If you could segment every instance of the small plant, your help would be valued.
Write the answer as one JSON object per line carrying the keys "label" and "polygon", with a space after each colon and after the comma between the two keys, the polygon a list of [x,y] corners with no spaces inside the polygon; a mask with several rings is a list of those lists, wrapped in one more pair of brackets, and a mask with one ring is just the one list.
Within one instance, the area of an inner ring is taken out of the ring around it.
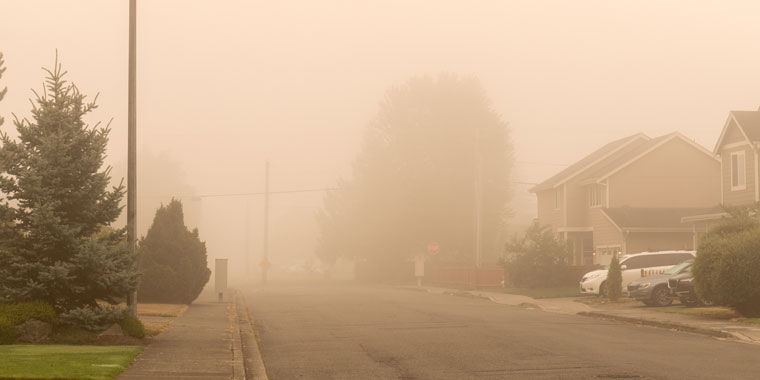
{"label": "small plant", "polygon": [[145,337],[146,333],[145,328],[143,324],[138,317],[128,312],[124,317],[119,323],[123,332],[127,335],[133,337],[137,338],[141,338]]}
{"label": "small plant", "polygon": [[52,341],[61,344],[67,344],[80,345],[93,343],[96,339],[97,335],[95,332],[89,331],[79,327],[71,326],[56,326],[52,335]]}
{"label": "small plant", "polygon": [[612,301],[616,300],[621,297],[622,291],[622,274],[619,260],[617,254],[613,254],[609,267],[606,283],[607,291],[607,298]]}

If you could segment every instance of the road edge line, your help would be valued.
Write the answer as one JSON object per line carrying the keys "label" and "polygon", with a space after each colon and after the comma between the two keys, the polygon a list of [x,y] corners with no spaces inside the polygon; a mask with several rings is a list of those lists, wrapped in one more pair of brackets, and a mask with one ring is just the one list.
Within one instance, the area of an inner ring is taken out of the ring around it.
{"label": "road edge line", "polygon": [[689,332],[718,338],[724,338],[737,339],[735,335],[725,331],[698,327],[679,323],[656,321],[648,319],[633,317],[622,316],[600,312],[591,311],[593,312],[579,312],[577,315],[596,318],[632,323],[654,327],[670,329],[675,329],[681,331]]}
{"label": "road edge line", "polygon": [[235,305],[239,322],[238,330],[243,343],[242,348],[245,355],[244,360],[244,367],[247,380],[268,380],[268,377],[261,353],[260,340],[254,326],[250,312],[246,304],[244,295],[240,292],[236,290],[235,295]]}

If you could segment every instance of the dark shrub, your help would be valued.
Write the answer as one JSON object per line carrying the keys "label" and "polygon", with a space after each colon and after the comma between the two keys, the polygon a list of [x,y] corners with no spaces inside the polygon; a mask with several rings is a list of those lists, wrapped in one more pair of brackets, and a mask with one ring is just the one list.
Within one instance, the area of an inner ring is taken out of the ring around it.
{"label": "dark shrub", "polygon": [[97,333],[79,327],[71,326],[56,326],[52,335],[52,339],[55,343],[64,344],[74,344],[78,345],[85,344],[89,344],[94,343],[97,337]]}
{"label": "dark shrub", "polygon": [[548,227],[542,227],[535,223],[528,228],[524,237],[505,244],[505,256],[501,260],[508,278],[512,285],[524,288],[549,287],[566,285],[565,280],[568,266],[566,261],[569,251],[566,242],[556,237]]}
{"label": "dark shrub", "polygon": [[7,318],[0,316],[0,344],[11,344],[15,342],[17,338],[17,333],[15,327],[15,325],[10,322]]}
{"label": "dark shrub", "polygon": [[143,302],[179,303],[189,304],[197,298],[210,277],[210,271],[207,267],[207,255],[205,242],[200,240],[197,229],[191,231],[185,226],[181,201],[173,199],[167,206],[162,206],[157,210],[153,223],[139,245],[140,268],[143,273],[138,292],[139,300]]}
{"label": "dark shrub", "polygon": [[71,326],[94,332],[98,332],[106,329],[110,326],[122,320],[127,313],[126,309],[115,306],[108,306],[106,307],[84,307],[70,310],[59,315],[59,324],[65,326]]}
{"label": "dark shrub", "polygon": [[132,337],[139,338],[143,338],[145,335],[145,329],[143,323],[139,319],[139,318],[132,314],[126,314],[119,324],[125,334]]}
{"label": "dark shrub", "polygon": [[702,298],[720,304],[732,307],[738,312],[747,317],[760,317],[760,225],[756,219],[756,214],[748,210],[731,210],[731,216],[723,220],[701,239],[693,269],[697,294]]}

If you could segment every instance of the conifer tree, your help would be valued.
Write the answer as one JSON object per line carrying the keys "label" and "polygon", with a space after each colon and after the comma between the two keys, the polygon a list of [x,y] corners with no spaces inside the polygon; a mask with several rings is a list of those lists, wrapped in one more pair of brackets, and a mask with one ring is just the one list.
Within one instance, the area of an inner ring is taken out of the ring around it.
{"label": "conifer tree", "polygon": [[200,241],[197,228],[191,231],[185,226],[182,204],[179,200],[172,199],[168,205],[160,207],[157,211],[152,224],[145,237],[139,243],[140,269],[143,274],[138,292],[139,301],[148,302],[179,303],[189,304],[197,298],[210,277],[210,271],[207,267],[207,255],[205,242]]}
{"label": "conifer tree", "polygon": [[114,303],[135,289],[139,278],[135,259],[125,246],[125,229],[116,230],[107,228],[121,212],[120,202],[124,193],[124,186],[109,188],[109,167],[103,168],[109,129],[98,124],[90,126],[82,119],[97,107],[95,101],[88,101],[73,83],[68,82],[57,58],[53,70],[44,69],[47,74],[41,95],[35,92],[30,119],[13,117],[18,136],[16,140],[4,132],[0,136],[0,246],[2,264],[0,268],[0,302],[14,302],[37,299],[47,301],[61,312],[85,306],[97,308],[99,299]]}
{"label": "conifer tree", "polygon": [[606,282],[607,292],[607,298],[613,301],[617,300],[622,294],[622,274],[619,260],[617,252],[612,257],[609,266],[607,278]]}

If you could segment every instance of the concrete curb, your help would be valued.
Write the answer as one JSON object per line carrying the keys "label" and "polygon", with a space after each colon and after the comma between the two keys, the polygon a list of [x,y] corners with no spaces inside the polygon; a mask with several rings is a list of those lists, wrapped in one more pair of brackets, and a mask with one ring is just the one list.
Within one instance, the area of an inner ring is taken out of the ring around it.
{"label": "concrete curb", "polygon": [[241,334],[238,322],[239,319],[237,313],[236,307],[232,303],[228,305],[228,313],[230,321],[232,337],[231,348],[233,358],[232,361],[232,380],[246,380],[246,375],[244,365],[244,359]]}
{"label": "concrete curb", "polygon": [[256,333],[250,313],[246,305],[244,297],[240,292],[236,292],[234,302],[238,319],[238,332],[241,337],[242,347],[242,351],[245,357],[244,362],[245,373],[248,380],[268,380],[265,366],[261,354],[258,337]]}
{"label": "concrete curb", "polygon": [[579,312],[577,315],[624,322],[632,323],[649,326],[671,329],[699,334],[719,338],[730,338],[735,339],[738,337],[733,334],[725,331],[699,327],[680,323],[656,321],[648,319],[610,314],[602,312]]}

